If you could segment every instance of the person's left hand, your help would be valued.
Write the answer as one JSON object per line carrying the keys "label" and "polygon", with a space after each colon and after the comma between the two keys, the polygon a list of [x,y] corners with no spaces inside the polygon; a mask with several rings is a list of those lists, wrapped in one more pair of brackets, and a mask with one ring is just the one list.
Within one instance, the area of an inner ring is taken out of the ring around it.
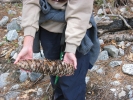
{"label": "person's left hand", "polygon": [[75,54],[67,52],[66,52],[64,56],[64,57],[63,61],[67,63],[69,63],[75,66],[74,67],[76,70],[77,68],[77,60]]}

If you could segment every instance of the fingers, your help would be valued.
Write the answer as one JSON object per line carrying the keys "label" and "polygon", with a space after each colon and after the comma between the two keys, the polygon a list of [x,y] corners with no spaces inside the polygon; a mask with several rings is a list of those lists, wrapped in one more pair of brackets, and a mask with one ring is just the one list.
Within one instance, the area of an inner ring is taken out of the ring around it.
{"label": "fingers", "polygon": [[76,58],[73,62],[75,70],[76,68],[77,70],[77,62]]}

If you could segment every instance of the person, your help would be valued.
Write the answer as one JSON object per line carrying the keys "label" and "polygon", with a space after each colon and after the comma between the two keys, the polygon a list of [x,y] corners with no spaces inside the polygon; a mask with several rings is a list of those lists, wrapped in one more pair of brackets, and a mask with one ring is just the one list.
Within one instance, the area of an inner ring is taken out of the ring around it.
{"label": "person", "polygon": [[[15,62],[16,64],[19,60],[26,59],[32,59],[33,49],[33,43],[35,35],[35,33],[39,30],[40,39],[43,50],[45,57],[46,58],[52,60],[56,60],[60,58],[60,51],[61,49],[60,42],[62,34],[65,24],[66,25],[65,34],[65,42],[66,44],[64,53],[65,52],[63,61],[67,63],[73,64],[75,69],[74,75],[67,76],[63,76],[59,78],[55,92],[54,99],[57,100],[85,100],[86,86],[85,79],[88,69],[91,69],[95,62],[99,53],[99,48],[100,48],[97,36],[96,27],[93,17],[92,18],[93,4],[94,0],[46,0],[51,7],[58,10],[63,11],[65,10],[65,19],[67,23],[67,26],[64,22],[60,22],[49,20],[43,23],[39,26],[39,20],[41,9],[40,3],[39,0],[23,0],[22,19],[22,26],[24,30],[24,38],[23,47],[19,54],[18,55]],[[92,44],[90,48],[88,53],[84,55],[83,53],[78,52],[77,48],[80,46],[81,42],[86,34],[89,38]],[[54,84],[55,76],[51,76],[51,81],[52,85]],[[91,27],[95,25],[95,29]],[[90,22],[91,18],[92,20],[91,24]]]}

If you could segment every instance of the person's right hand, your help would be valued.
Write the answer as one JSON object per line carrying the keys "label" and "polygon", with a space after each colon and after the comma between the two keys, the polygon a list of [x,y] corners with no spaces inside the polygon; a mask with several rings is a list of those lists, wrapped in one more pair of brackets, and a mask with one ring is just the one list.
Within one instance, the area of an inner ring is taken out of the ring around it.
{"label": "person's right hand", "polygon": [[33,52],[32,48],[33,46],[33,42],[34,38],[31,36],[25,36],[24,41],[23,47],[19,54],[18,55],[14,63],[15,64],[20,60],[28,59],[32,59]]}

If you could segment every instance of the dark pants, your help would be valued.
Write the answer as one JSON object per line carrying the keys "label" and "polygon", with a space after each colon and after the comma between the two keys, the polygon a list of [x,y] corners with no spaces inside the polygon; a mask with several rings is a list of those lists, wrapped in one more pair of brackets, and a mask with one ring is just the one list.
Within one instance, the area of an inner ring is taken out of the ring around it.
{"label": "dark pants", "polygon": [[[85,79],[88,69],[91,69],[92,67],[93,66],[89,64],[89,53],[85,55],[83,55],[77,51],[76,53],[77,61],[77,71],[76,69],[74,75],[68,76],[64,76],[59,78],[57,85],[55,96],[56,99],[54,100],[85,100],[86,86]],[[61,50],[60,44],[61,34],[53,33],[45,30],[41,28],[40,29],[40,36],[41,44],[43,48],[44,54],[47,59],[55,60],[59,59],[60,55],[60,48]],[[54,84],[55,76],[51,76],[51,81],[52,85]],[[87,33],[88,35],[89,33],[89,29]]]}

